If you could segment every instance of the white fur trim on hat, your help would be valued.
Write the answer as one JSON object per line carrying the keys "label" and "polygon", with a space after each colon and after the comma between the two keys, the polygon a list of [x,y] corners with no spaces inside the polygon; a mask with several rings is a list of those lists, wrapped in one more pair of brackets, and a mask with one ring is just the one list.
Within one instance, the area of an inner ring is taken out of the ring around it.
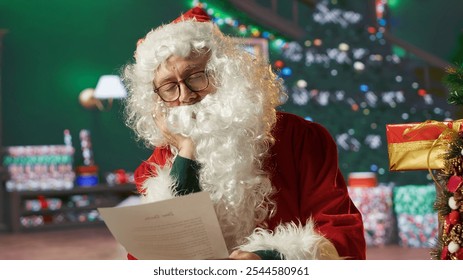
{"label": "white fur trim on hat", "polygon": [[142,186],[142,190],[144,191],[144,195],[141,196],[142,203],[154,202],[168,199],[172,198],[176,196],[175,188],[176,184],[176,180],[170,176],[171,167],[167,165],[163,168],[156,166],[157,176],[148,178],[144,182]]}
{"label": "white fur trim on hat", "polygon": [[173,24],[169,24],[163,25],[148,33],[143,41],[138,45],[135,56],[137,62],[135,68],[138,74],[146,74],[145,78],[152,79],[154,70],[164,61],[173,54],[185,57],[190,54],[192,50],[198,50],[206,47],[213,48],[215,44],[214,41],[223,37],[220,31],[212,22],[198,22],[190,20]]}
{"label": "white fur trim on hat", "polygon": [[238,249],[251,252],[261,250],[275,250],[282,254],[285,259],[327,260],[328,259],[342,259],[339,255],[333,244],[327,239],[315,231],[313,220],[308,220],[306,226],[297,225],[293,222],[277,226],[273,232],[259,228],[254,231],[247,239],[247,243],[239,247]]}

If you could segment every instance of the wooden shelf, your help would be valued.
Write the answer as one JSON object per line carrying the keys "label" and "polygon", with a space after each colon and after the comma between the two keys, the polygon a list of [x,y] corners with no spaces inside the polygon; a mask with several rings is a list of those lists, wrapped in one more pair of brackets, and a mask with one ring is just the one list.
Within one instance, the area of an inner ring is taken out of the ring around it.
{"label": "wooden shelf", "polygon": [[23,210],[20,212],[21,216],[40,215],[51,215],[59,213],[74,212],[72,211],[78,212],[82,212],[86,210],[93,210],[97,208],[104,207],[112,207],[120,201],[116,201],[118,202],[112,203],[111,203],[92,204],[88,206],[78,207],[74,207],[62,206],[61,208],[53,210],[49,209],[42,209],[37,211],[29,210]]}
{"label": "wooden shelf", "polygon": [[[67,190],[16,191],[6,193],[9,204],[7,208],[9,208],[11,231],[16,232],[73,227],[85,226],[99,224],[104,224],[100,219],[90,220],[81,222],[72,220],[80,214],[85,214],[100,207],[113,207],[128,197],[136,194],[136,188],[134,184],[124,184],[111,186],[104,184],[91,187],[77,187]],[[42,196],[46,198],[60,198],[62,201],[62,206],[58,209],[53,210],[49,209],[41,209],[37,211],[28,210],[24,209],[24,201]],[[61,214],[65,215],[65,220],[61,222],[47,222],[37,226],[25,226],[21,224],[21,217],[36,216],[54,216]],[[82,207],[71,207],[66,204],[74,195],[85,195],[89,196],[89,204]],[[70,218],[69,215],[76,215]]]}
{"label": "wooden shelf", "polygon": [[21,225],[20,231],[23,232],[27,232],[43,230],[53,230],[77,227],[102,226],[103,224],[104,226],[104,222],[100,220],[94,220],[96,221],[86,222],[73,222],[53,223],[45,224],[38,226],[25,227]]}
{"label": "wooden shelf", "polygon": [[135,185],[131,184],[123,184],[111,186],[104,184],[100,184],[95,186],[89,187],[75,187],[71,189],[67,190],[48,190],[26,191],[14,191],[10,193],[15,193],[24,197],[35,197],[40,195],[44,196],[63,195],[69,196],[75,194],[84,194],[99,193],[107,191],[112,192],[129,192],[133,191],[134,194],[136,194],[136,190]]}

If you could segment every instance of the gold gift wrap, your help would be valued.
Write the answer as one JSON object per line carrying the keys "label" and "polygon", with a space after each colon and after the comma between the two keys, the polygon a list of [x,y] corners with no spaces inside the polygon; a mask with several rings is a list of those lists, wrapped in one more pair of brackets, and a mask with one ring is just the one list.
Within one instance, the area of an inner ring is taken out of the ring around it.
{"label": "gold gift wrap", "polygon": [[389,164],[389,169],[392,171],[419,170],[428,170],[428,153],[429,155],[429,169],[442,169],[444,166],[444,161],[441,156],[446,152],[445,145],[439,144],[431,150],[434,140],[427,141],[422,141],[399,143],[394,143],[388,144]]}
{"label": "gold gift wrap", "polygon": [[447,151],[449,139],[460,132],[462,120],[457,121],[447,122],[427,121],[423,123],[395,124],[386,125],[386,132],[388,145],[389,165],[389,170],[394,171],[419,170],[444,169],[444,156]]}

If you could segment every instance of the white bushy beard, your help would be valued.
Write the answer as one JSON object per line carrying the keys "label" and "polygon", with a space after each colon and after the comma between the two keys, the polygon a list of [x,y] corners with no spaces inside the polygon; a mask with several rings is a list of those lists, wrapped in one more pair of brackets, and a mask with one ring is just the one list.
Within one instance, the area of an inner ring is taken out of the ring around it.
{"label": "white bushy beard", "polygon": [[232,249],[243,242],[245,237],[252,233],[257,225],[263,226],[263,222],[268,213],[267,209],[256,211],[257,206],[266,205],[273,188],[267,175],[259,168],[261,159],[257,157],[260,152],[256,145],[257,141],[262,141],[262,137],[256,137],[256,135],[262,135],[260,123],[262,119],[256,105],[236,97],[232,97],[231,93],[219,89],[216,93],[207,95],[202,101],[193,105],[169,108],[167,114],[167,127],[174,133],[180,133],[191,138],[196,146],[195,160],[201,164],[201,168],[199,178],[201,189],[210,193],[228,248]]}

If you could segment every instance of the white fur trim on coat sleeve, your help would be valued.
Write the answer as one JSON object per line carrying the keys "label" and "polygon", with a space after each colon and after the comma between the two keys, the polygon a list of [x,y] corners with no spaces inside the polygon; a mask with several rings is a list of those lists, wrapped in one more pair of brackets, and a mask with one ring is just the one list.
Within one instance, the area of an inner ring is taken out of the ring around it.
{"label": "white fur trim on coat sleeve", "polygon": [[282,254],[285,259],[304,259],[308,260],[327,259],[341,259],[333,244],[327,239],[315,231],[313,220],[308,220],[305,226],[295,224],[294,222],[286,224],[280,224],[273,232],[259,228],[254,231],[247,239],[247,243],[237,249],[250,252],[260,250],[275,250]]}
{"label": "white fur trim on coat sleeve", "polygon": [[176,196],[175,188],[176,184],[176,180],[170,176],[171,167],[167,165],[163,168],[156,166],[156,171],[157,175],[149,178],[145,180],[141,188],[144,194],[141,197],[141,203],[155,202],[172,198]]}

